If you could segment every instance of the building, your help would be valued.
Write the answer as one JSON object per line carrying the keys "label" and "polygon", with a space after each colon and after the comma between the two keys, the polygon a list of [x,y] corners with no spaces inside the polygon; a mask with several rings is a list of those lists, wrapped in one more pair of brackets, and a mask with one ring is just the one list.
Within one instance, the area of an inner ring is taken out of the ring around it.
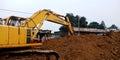
{"label": "building", "polygon": [[108,31],[106,30],[93,28],[83,28],[73,27],[73,28],[75,32],[75,33],[79,33],[80,31],[80,34],[87,34],[91,33],[96,34],[104,34]]}

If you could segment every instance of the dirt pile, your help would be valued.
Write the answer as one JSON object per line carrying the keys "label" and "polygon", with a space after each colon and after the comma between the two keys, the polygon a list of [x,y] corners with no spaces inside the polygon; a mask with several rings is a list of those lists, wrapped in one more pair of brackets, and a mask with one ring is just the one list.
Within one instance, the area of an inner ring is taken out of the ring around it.
{"label": "dirt pile", "polygon": [[100,36],[92,34],[85,35],[75,36],[69,36],[58,39],[50,39],[44,42],[44,44],[43,48],[45,49],[49,49],[54,50],[59,53],[60,57],[60,60],[120,60],[120,32],[114,33],[116,32],[110,32],[106,34],[108,35],[106,36]]}

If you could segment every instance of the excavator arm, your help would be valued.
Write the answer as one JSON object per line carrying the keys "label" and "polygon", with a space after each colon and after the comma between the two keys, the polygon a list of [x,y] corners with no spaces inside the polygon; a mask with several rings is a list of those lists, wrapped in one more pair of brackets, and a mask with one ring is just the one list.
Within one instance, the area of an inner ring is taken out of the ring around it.
{"label": "excavator arm", "polygon": [[44,9],[45,10],[39,11],[35,13],[29,18],[26,18],[28,19],[24,21],[20,26],[29,27],[27,28],[32,28],[33,31],[35,27],[36,28],[37,28],[35,32],[34,30],[34,34],[32,36],[33,39],[39,31],[44,21],[45,20],[59,24],[64,25],[67,27],[71,35],[74,35],[73,29],[70,22],[68,17],[63,17],[65,16],[60,15],[48,10]]}

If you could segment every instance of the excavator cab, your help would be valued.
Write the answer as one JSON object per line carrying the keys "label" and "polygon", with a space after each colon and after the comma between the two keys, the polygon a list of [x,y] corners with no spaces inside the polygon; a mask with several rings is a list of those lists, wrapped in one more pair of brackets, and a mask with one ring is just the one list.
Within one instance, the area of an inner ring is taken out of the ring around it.
{"label": "excavator cab", "polygon": [[[10,27],[15,27],[16,28],[17,26],[18,30],[19,35],[21,31],[22,33],[21,28],[25,30],[24,28],[20,27],[20,24],[24,22],[26,19],[26,18],[15,16],[9,16],[8,18],[2,19],[0,21],[2,25],[6,25]],[[27,33],[27,39],[26,43],[32,43],[33,41],[34,40],[34,41],[39,40],[41,40],[37,38],[39,37],[35,37],[35,39],[32,40],[31,37],[32,34],[35,34],[33,33],[31,28],[26,28],[26,32],[23,33]]]}
{"label": "excavator cab", "polygon": [[5,22],[1,17],[0,19],[0,25],[4,25],[4,21]]}
{"label": "excavator cab", "polygon": [[5,25],[11,26],[15,26],[18,27],[25,19],[26,21],[26,18],[14,16],[10,16],[10,17],[4,19],[5,23]]}

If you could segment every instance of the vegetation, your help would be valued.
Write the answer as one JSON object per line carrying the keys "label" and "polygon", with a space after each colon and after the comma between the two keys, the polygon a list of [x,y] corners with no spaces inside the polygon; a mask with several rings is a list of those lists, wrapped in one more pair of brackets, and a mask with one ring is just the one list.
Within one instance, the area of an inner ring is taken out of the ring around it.
{"label": "vegetation", "polygon": [[[70,21],[72,25],[72,26],[76,27],[80,26],[81,27],[87,27],[88,22],[87,22],[85,17],[81,17],[81,18],[77,15],[75,16],[71,13],[67,13],[66,16],[68,16]],[[78,24],[79,24],[79,25],[78,26]]]}
{"label": "vegetation", "polygon": [[107,29],[114,29],[118,30],[118,27],[114,24],[113,24]]}
{"label": "vegetation", "polygon": [[[74,27],[78,27],[78,26],[86,28],[88,23],[86,20],[87,19],[83,16],[84,17],[80,17],[77,15],[75,16],[71,13],[67,13],[66,16],[68,16],[72,26]],[[59,29],[61,33],[67,33],[68,31],[66,27],[65,26],[61,26]]]}
{"label": "vegetation", "polygon": [[62,34],[67,34],[68,32],[67,27],[65,26],[61,26],[59,29]]}
{"label": "vegetation", "polygon": [[[90,22],[89,25],[87,20],[86,22],[86,17],[82,16],[81,18],[79,15],[74,16],[74,14],[72,13],[67,13],[66,16],[68,16],[72,26],[75,27],[89,28],[93,28],[102,29],[107,29],[106,25],[105,27],[105,25],[104,21],[101,21],[100,25],[99,23],[94,21],[95,22]],[[61,26],[59,29],[61,33],[68,33],[68,31],[66,27],[65,26]],[[108,28],[109,29],[118,29],[118,28],[114,23],[112,26]]]}
{"label": "vegetation", "polygon": [[99,28],[99,23],[97,22],[92,22],[87,26],[90,28]]}
{"label": "vegetation", "polygon": [[106,29],[107,27],[105,25],[104,21],[102,21],[98,28],[99,29]]}

